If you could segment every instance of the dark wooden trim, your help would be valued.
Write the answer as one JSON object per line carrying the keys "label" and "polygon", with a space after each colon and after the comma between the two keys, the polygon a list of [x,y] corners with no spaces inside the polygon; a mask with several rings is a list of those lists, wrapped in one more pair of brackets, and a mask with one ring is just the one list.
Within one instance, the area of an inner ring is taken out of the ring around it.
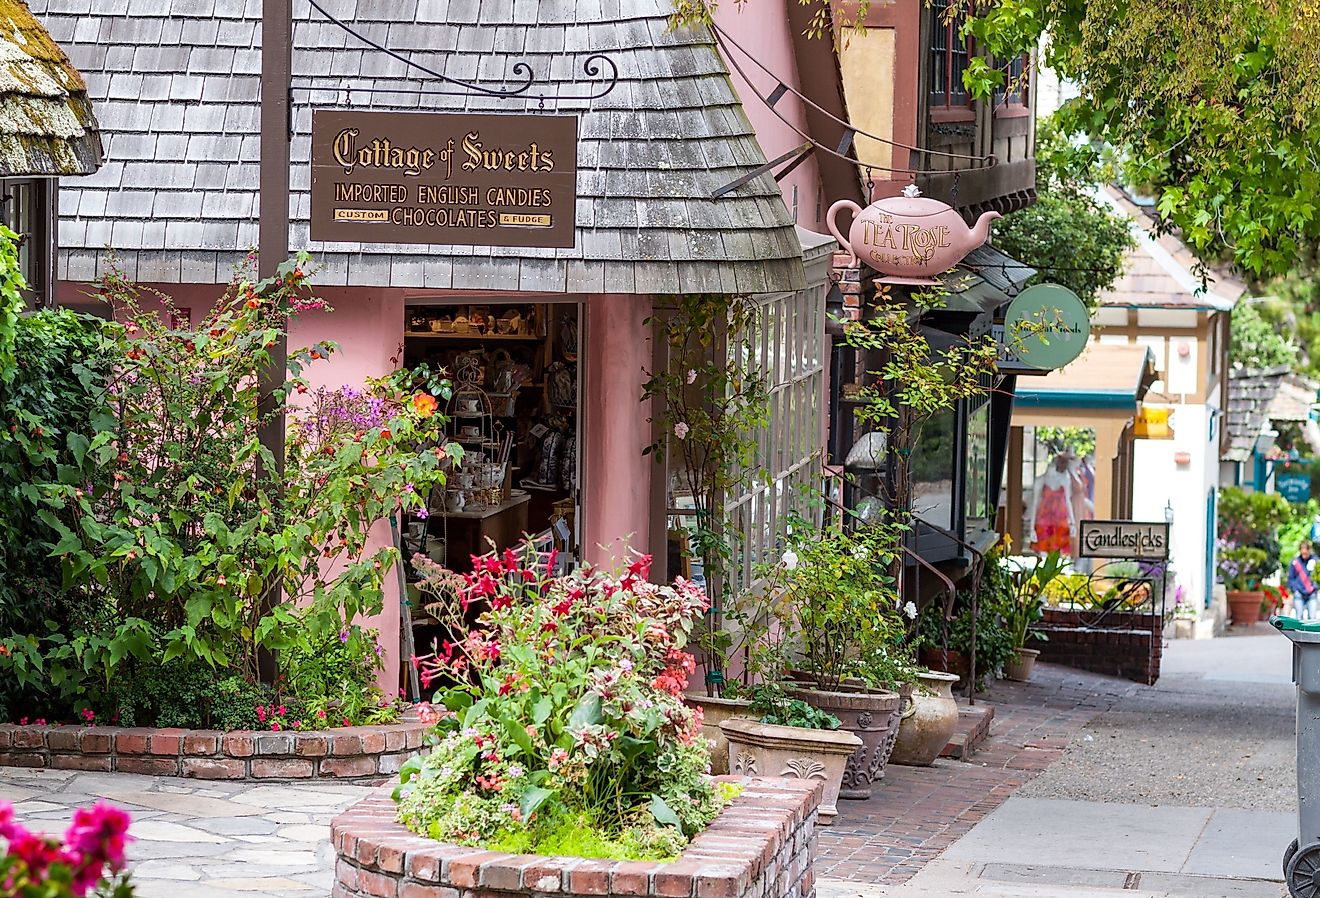
{"label": "dark wooden trim", "polygon": [[932,106],[929,111],[930,122],[938,123],[961,122],[970,122],[975,120],[976,116],[975,110],[970,106]]}

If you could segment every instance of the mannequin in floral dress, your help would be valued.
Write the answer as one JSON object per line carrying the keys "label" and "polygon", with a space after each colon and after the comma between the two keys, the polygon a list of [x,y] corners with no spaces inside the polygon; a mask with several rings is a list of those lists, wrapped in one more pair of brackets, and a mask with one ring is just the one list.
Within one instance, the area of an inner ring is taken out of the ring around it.
{"label": "mannequin in floral dress", "polygon": [[1029,546],[1033,551],[1043,555],[1055,551],[1070,557],[1073,553],[1073,535],[1076,531],[1076,522],[1073,505],[1073,497],[1075,481],[1069,468],[1073,456],[1066,450],[1056,456],[1052,466],[1036,481],[1028,531],[1033,536]]}

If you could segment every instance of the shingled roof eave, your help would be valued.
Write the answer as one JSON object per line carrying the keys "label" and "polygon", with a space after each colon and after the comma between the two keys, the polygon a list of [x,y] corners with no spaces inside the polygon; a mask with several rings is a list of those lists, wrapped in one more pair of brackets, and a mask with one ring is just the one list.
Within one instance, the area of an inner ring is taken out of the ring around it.
{"label": "shingled roof eave", "polygon": [[[570,293],[774,292],[804,287],[801,245],[777,184],[765,173],[715,201],[715,190],[753,171],[766,161],[708,31],[671,31],[669,0],[633,0],[612,12],[581,3],[566,17],[562,3],[521,2],[516,22],[484,4],[357,3],[327,0],[327,7],[373,33],[388,29],[392,44],[449,74],[494,78],[489,48],[497,39],[507,59],[527,59],[537,73],[551,77],[544,106],[536,94],[498,105],[507,112],[574,112],[581,117],[577,243],[572,250],[316,243],[309,240],[307,213],[310,106],[295,92],[290,246],[312,250],[325,285]],[[124,54],[131,62],[128,73],[104,65],[88,74],[107,133],[114,162],[120,146],[140,155],[124,167],[143,169],[63,189],[58,275],[65,280],[93,280],[106,270],[102,249],[112,238],[121,267],[140,281],[223,283],[235,256],[256,243],[255,138],[225,143],[229,132],[206,121],[250,121],[255,109],[259,38],[221,48],[182,36],[172,46],[164,35],[202,33],[213,24],[179,0],[143,0],[133,22],[103,21],[138,43]],[[339,105],[402,110],[440,102],[390,95],[389,90],[417,74],[346,39],[300,3],[295,11],[295,79],[317,76]],[[164,61],[183,68],[169,94],[188,88],[197,99],[183,108],[200,130],[156,122],[135,100],[109,95],[111,78],[150,79]],[[576,69],[596,51],[609,53],[620,66],[620,83],[611,94],[586,103],[556,98],[583,93]],[[251,5],[215,0],[215,17],[234,34],[255,34]],[[44,5],[52,28],[87,18],[68,0],[32,0]],[[492,111],[490,98],[446,97],[444,111]],[[218,186],[186,168],[217,167],[207,159],[225,163]],[[97,47],[74,42],[71,56],[96,61]],[[196,214],[183,219],[177,199],[197,201]],[[161,152],[168,140],[183,139],[188,148]],[[204,153],[193,152],[196,140],[211,143]],[[152,179],[152,164],[168,174]]]}
{"label": "shingled roof eave", "polygon": [[72,176],[93,174],[102,164],[103,149],[98,125],[83,77],[22,0],[0,0],[0,177]]}

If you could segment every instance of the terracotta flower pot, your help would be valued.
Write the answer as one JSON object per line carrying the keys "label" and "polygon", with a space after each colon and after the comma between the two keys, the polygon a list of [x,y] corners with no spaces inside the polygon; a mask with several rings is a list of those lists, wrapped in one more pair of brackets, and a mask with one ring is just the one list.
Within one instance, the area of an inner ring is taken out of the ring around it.
{"label": "terracotta flower pot", "polygon": [[1227,597],[1230,613],[1231,623],[1236,626],[1251,626],[1258,622],[1264,597],[1263,591],[1228,591]]}
{"label": "terracotta flower pot", "polygon": [[891,763],[912,766],[931,766],[940,755],[957,728],[959,713],[958,705],[952,694],[952,688],[959,678],[954,674],[933,671],[917,675],[920,688],[914,691],[910,702],[902,713],[896,741],[890,759]]}
{"label": "terracotta flower pot", "polygon": [[689,694],[685,696],[685,701],[688,705],[701,709],[703,715],[702,734],[712,742],[711,759],[711,772],[715,775],[723,775],[729,772],[728,742],[721,728],[723,722],[732,718],[749,716],[750,702],[746,700]]}
{"label": "terracotta flower pot", "polygon": [[721,728],[728,742],[730,771],[734,775],[818,779],[824,781],[825,793],[818,812],[819,824],[830,825],[837,814],[837,801],[845,766],[861,741],[847,730],[820,730],[767,724],[743,718],[735,718],[722,722]]}
{"label": "terracotta flower pot", "polygon": [[960,652],[949,650],[922,648],[919,654],[920,663],[930,669],[955,674],[965,683],[970,674],[970,659]]}
{"label": "terracotta flower pot", "polygon": [[799,688],[790,690],[790,695],[840,719],[843,728],[857,736],[861,743],[847,763],[839,796],[851,800],[864,800],[871,797],[873,783],[881,779],[897,734],[902,702],[898,694],[852,687],[846,691],[829,691]]}
{"label": "terracotta flower pot", "polygon": [[1004,672],[1005,679],[1020,682],[1027,682],[1031,680],[1037,658],[1040,654],[1039,650],[1020,648],[1014,658],[1005,665]]}

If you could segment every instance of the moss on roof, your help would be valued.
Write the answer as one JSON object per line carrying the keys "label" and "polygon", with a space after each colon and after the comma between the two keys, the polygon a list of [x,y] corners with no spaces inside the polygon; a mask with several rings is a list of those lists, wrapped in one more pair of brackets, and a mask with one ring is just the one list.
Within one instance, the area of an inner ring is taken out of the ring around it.
{"label": "moss on roof", "polygon": [[0,0],[0,177],[31,175],[87,175],[100,167],[103,154],[99,128],[89,100],[84,79],[22,0]]}

